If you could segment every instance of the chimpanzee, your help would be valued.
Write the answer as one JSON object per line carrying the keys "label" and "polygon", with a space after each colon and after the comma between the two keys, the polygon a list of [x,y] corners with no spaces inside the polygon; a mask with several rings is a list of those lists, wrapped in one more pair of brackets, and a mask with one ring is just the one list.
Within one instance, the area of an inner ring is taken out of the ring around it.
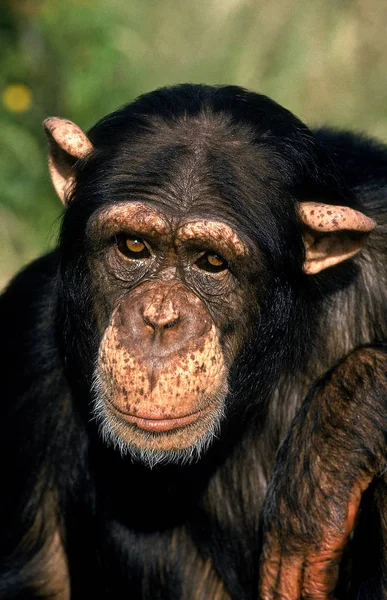
{"label": "chimpanzee", "polygon": [[44,121],[49,144],[49,168],[55,188],[66,208],[57,249],[31,264],[13,281],[1,300],[1,557],[0,598],[15,599],[248,600],[387,598],[387,345],[387,275],[386,270],[387,148],[359,135],[325,129],[313,132],[286,110],[266,97],[232,86],[186,85],[154,91],[102,119],[86,136],[73,122],[54,117]]}

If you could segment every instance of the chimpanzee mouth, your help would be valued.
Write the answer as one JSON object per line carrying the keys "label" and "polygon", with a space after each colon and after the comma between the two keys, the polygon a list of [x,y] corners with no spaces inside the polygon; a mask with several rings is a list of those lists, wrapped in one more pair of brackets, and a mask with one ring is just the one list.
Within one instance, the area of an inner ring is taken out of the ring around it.
{"label": "chimpanzee mouth", "polygon": [[111,407],[115,413],[119,413],[118,417],[127,423],[132,424],[145,431],[152,432],[165,432],[189,425],[193,423],[208,413],[208,409],[197,411],[184,416],[167,418],[165,416],[155,417],[146,415],[142,416],[125,413],[116,408],[111,406]]}
{"label": "chimpanzee mouth", "polygon": [[112,397],[96,370],[93,383],[93,389],[92,412],[102,439],[107,446],[111,446],[118,450],[122,456],[130,456],[132,460],[140,462],[147,467],[152,468],[157,465],[164,464],[186,465],[198,461],[213,443],[221,434],[221,423],[224,418],[224,391],[219,389],[219,395],[213,396],[209,399],[202,398],[202,407],[195,406],[196,410],[179,416],[171,415],[170,411],[164,414],[154,406],[152,411],[144,409],[142,414],[140,409],[137,414],[133,414],[134,410],[125,411],[114,403]]}

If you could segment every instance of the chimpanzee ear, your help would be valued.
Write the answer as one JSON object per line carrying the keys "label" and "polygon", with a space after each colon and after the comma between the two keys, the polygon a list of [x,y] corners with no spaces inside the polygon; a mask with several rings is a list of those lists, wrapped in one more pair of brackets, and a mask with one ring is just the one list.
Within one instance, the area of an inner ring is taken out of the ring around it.
{"label": "chimpanzee ear", "polygon": [[67,205],[72,186],[74,182],[73,166],[78,159],[85,157],[94,150],[92,143],[84,132],[76,125],[72,122],[68,120],[56,117],[51,117],[46,119],[43,123],[49,144],[49,170],[54,187],[63,204]]}
{"label": "chimpanzee ear", "polygon": [[343,261],[351,257],[361,250],[369,234],[376,225],[375,221],[356,210],[343,206],[328,205],[316,202],[301,202],[299,208],[301,219],[306,227],[303,235],[306,253],[303,271],[308,274],[314,274]]}

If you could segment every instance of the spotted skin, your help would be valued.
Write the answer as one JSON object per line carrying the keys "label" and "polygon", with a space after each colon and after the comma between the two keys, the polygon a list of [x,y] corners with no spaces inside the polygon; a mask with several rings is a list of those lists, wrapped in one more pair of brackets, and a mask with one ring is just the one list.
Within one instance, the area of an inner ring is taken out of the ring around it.
{"label": "spotted skin", "polygon": [[329,205],[315,202],[304,202],[300,204],[300,216],[305,225],[319,232],[334,232],[340,230],[347,230],[367,233],[373,230],[376,225],[375,221],[363,214],[349,207]]}
{"label": "spotted skin", "polygon": [[190,241],[199,241],[216,249],[227,258],[248,257],[249,250],[243,240],[225,223],[215,220],[190,218],[188,222],[180,222],[179,217],[171,217],[167,220],[158,209],[143,202],[132,201],[127,203],[105,207],[94,216],[88,228],[88,235],[93,239],[99,240],[103,228],[104,235],[113,234],[127,229],[132,232],[143,234],[152,241],[153,237],[163,236],[165,242],[175,241],[178,246]]}
{"label": "spotted skin", "polygon": [[311,275],[315,274],[355,255],[363,248],[366,237],[375,228],[376,224],[373,220],[361,213],[348,207],[329,205],[313,202],[304,202],[299,205],[299,213],[304,225],[308,228],[303,234],[305,249],[305,260],[303,268],[304,272]]}
{"label": "spotted skin", "polygon": [[[221,403],[227,393],[227,372],[216,328],[199,298],[182,286],[167,282],[141,285],[121,303],[115,311],[101,341],[98,359],[98,374],[104,393],[107,414],[118,433],[128,444],[133,443],[137,448],[153,446],[157,449],[182,449],[191,445],[210,428],[221,410]],[[186,427],[174,428],[165,435],[149,440],[149,436],[131,418],[158,420],[178,419],[197,412],[198,418]]]}
{"label": "spotted skin", "polygon": [[79,127],[69,120],[56,117],[49,117],[44,122],[44,126],[49,144],[49,156],[48,161],[51,178],[55,189],[62,202],[65,206],[68,204],[74,184],[74,175],[72,171],[72,166],[77,159],[82,159],[92,153],[94,149],[92,143],[87,136]]}
{"label": "spotted skin", "polygon": [[77,158],[83,158],[88,154],[93,151],[93,147],[92,143],[84,132],[75,124],[69,120],[57,117],[50,117],[44,120],[44,125],[46,132],[50,134],[61,148],[70,155]]}

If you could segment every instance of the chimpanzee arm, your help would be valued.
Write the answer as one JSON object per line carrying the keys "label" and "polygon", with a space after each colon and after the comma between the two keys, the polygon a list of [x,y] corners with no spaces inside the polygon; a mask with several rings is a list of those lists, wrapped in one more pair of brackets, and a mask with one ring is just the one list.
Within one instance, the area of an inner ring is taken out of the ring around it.
{"label": "chimpanzee arm", "polygon": [[[382,347],[368,346],[355,350],[314,385],[292,425],[291,430],[280,449],[266,498],[263,516],[264,543],[259,596],[261,600],[296,600],[300,598],[311,600],[326,600],[332,597],[337,581],[340,559],[354,525],[363,493],[375,477],[385,469],[387,458],[387,353]],[[376,596],[366,598],[387,598],[387,580],[378,584],[379,590]]]}

